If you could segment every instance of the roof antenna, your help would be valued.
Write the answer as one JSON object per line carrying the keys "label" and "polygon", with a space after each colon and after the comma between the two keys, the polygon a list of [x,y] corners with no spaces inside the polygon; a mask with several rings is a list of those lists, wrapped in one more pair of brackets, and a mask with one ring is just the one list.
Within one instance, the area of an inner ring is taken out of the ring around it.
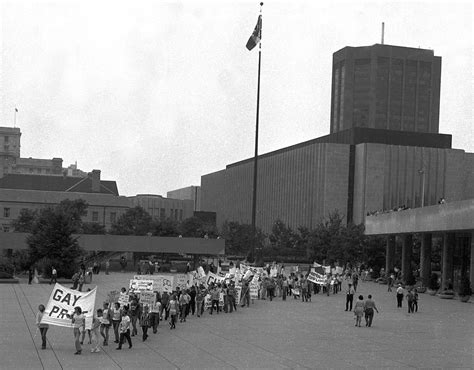
{"label": "roof antenna", "polygon": [[382,22],[382,27],[381,42],[382,46],[384,43],[384,27],[385,29],[384,24],[384,22]]}

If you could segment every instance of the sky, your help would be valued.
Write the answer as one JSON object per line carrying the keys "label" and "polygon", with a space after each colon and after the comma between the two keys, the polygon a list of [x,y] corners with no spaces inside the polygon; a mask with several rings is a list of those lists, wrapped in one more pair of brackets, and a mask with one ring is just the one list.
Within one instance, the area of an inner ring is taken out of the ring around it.
{"label": "sky", "polygon": [[[252,157],[254,152],[258,54],[257,49],[249,51],[244,47],[257,22],[259,1],[134,1],[0,0],[0,126],[13,127],[15,106],[18,110],[15,123],[22,131],[21,156],[37,158],[62,157],[64,167],[76,162],[83,171],[101,170],[102,180],[116,180],[121,195],[150,194],[166,195],[167,191],[198,184],[202,175],[224,169],[226,165]],[[385,21],[385,44],[433,49],[435,54],[442,57],[440,132],[453,135],[453,147],[474,153],[473,112],[473,7],[469,1],[313,1],[268,1],[263,5],[262,54],[259,153],[265,153],[329,134],[332,54],[345,46],[366,46],[381,42],[381,23]]]}

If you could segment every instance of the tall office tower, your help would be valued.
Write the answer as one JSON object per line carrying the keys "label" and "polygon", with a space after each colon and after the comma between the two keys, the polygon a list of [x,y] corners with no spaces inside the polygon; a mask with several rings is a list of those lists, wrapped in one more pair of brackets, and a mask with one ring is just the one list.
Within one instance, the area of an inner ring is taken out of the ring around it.
{"label": "tall office tower", "polygon": [[331,133],[357,127],[426,133],[438,133],[439,127],[440,82],[441,74],[441,57],[435,56],[432,50],[393,46],[381,44],[365,47],[346,47],[334,53],[333,58],[331,113]]}

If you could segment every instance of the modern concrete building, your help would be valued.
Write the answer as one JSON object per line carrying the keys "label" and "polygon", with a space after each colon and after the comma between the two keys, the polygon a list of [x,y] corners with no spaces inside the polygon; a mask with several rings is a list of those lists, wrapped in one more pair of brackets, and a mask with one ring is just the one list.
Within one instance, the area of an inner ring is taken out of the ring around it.
{"label": "modern concrete building", "polygon": [[201,211],[201,186],[190,186],[188,187],[182,188],[174,190],[167,192],[167,197],[170,198],[184,200],[193,200],[194,204],[194,211]]}
{"label": "modern concrete building", "polygon": [[[258,163],[256,224],[268,233],[275,220],[280,219],[292,228],[303,226],[312,227],[331,211],[338,210],[349,222],[364,223],[367,212],[397,208],[401,206],[412,208],[437,204],[440,198],[453,202],[474,197],[474,154],[451,148],[451,135],[439,134],[439,114],[441,58],[434,55],[434,51],[385,45],[375,45],[367,47],[344,48],[334,54],[330,134],[325,136],[259,156]],[[225,220],[251,223],[253,176],[253,158],[226,166],[224,170],[201,176],[202,209],[216,212],[219,228]]]}
{"label": "modern concrete building", "polygon": [[379,44],[365,47],[346,47],[333,54],[332,94],[331,107],[331,133],[340,131],[354,127],[364,127],[402,131],[438,133],[439,123],[440,90],[441,74],[441,57],[435,56],[433,50],[420,49]]}
{"label": "modern concrete building", "polygon": [[128,197],[131,207],[140,206],[146,210],[154,219],[163,220],[169,218],[176,221],[180,221],[193,216],[194,206],[194,200],[185,200],[166,198],[159,195],[147,194],[139,194],[135,196]]}

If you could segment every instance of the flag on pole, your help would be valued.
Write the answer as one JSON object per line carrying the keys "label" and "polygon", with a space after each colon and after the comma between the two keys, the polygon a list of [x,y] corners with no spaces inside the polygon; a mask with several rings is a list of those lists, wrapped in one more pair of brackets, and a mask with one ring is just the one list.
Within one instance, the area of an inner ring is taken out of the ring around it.
{"label": "flag on pole", "polygon": [[259,15],[257,23],[254,30],[247,43],[246,46],[249,51],[253,49],[260,41],[262,36],[261,34],[262,28],[262,15]]}

